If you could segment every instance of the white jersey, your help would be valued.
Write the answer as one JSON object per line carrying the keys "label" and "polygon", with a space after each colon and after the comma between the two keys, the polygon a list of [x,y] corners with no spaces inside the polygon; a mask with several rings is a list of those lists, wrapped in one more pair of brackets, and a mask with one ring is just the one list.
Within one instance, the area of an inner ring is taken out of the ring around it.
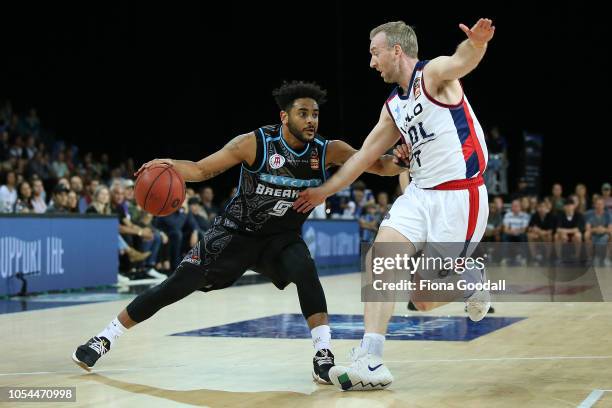
{"label": "white jersey", "polygon": [[486,166],[488,155],[483,131],[464,94],[458,105],[447,105],[437,101],[427,93],[422,70],[428,61],[419,61],[416,65],[408,89],[408,94],[404,97],[400,87],[396,88],[386,102],[387,108],[402,136],[404,142],[412,147],[412,154],[410,164],[412,181],[418,188],[431,188],[449,181],[475,178],[483,175]]}

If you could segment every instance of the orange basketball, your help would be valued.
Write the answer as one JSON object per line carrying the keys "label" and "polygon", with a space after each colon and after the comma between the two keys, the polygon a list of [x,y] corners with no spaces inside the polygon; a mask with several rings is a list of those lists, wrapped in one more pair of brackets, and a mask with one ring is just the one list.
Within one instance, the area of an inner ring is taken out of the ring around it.
{"label": "orange basketball", "polygon": [[134,191],[136,202],[146,211],[157,216],[166,216],[174,212],[180,208],[185,198],[186,190],[184,179],[174,168],[164,164],[156,164],[144,170],[137,178]]}

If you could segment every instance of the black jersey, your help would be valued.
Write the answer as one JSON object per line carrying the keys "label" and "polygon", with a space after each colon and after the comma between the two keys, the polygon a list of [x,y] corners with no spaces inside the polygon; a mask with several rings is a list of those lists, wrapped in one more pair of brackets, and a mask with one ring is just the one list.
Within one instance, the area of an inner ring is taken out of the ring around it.
{"label": "black jersey", "polygon": [[298,197],[299,192],[311,187],[317,187],[326,181],[325,158],[328,141],[317,134],[313,140],[297,152],[287,145],[283,137],[282,125],[263,126],[256,130],[257,146],[256,158],[252,166],[245,163],[242,164],[238,191],[225,208],[222,216],[234,222],[244,231],[265,234],[281,233],[291,231],[299,231],[309,213],[298,213],[292,207],[293,203]]}

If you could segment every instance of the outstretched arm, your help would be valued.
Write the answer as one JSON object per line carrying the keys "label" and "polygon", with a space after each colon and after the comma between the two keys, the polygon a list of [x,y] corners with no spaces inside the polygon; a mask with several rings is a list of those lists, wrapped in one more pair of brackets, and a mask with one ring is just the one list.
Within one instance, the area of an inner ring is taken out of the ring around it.
{"label": "outstretched arm", "polygon": [[197,162],[183,160],[163,159],[156,159],[142,165],[141,167],[135,174],[136,177],[145,169],[155,164],[165,164],[169,166],[173,166],[178,173],[183,177],[186,182],[197,182],[207,180],[220,174],[237,164],[244,162],[251,165],[255,159],[256,153],[256,135],[252,132],[234,138],[218,151],[204,158]]}
{"label": "outstretched arm", "polygon": [[[331,165],[340,166],[347,162],[358,151],[344,141],[338,140],[333,140],[329,142],[327,149],[327,158],[326,162]],[[376,159],[373,165],[365,169],[365,172],[371,173],[383,176],[394,176],[408,170],[406,168],[398,166],[396,163],[397,161],[393,155],[385,154]]]}
{"label": "outstretched arm", "polygon": [[342,167],[325,183],[321,186],[316,188],[310,188],[300,193],[300,197],[294,202],[294,209],[299,212],[306,212],[323,202],[325,198],[341,190],[356,180],[364,171],[372,166],[380,157],[384,153],[395,144],[399,137],[395,125],[386,108],[383,106],[379,120],[365,140],[360,150],[350,157]]}
{"label": "outstretched arm", "polygon": [[463,24],[459,24],[459,28],[466,34],[468,38],[460,44],[455,52],[452,56],[441,56],[432,60],[425,66],[424,71],[428,85],[431,90],[435,90],[445,81],[450,81],[460,79],[476,68],[483,57],[487,48],[487,44],[492,38],[496,29],[492,24],[492,20],[481,18],[471,29]]}

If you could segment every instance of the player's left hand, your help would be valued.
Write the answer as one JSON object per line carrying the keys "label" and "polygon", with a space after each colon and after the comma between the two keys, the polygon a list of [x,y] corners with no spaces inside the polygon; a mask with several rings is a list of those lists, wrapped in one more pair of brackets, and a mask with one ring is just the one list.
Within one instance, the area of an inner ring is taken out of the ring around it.
{"label": "player's left hand", "polygon": [[475,47],[480,48],[484,47],[492,38],[495,32],[495,28],[492,24],[492,20],[484,18],[481,18],[470,30],[465,24],[460,24],[459,28],[464,32]]}
{"label": "player's left hand", "polygon": [[295,211],[299,213],[303,213],[307,212],[311,210],[325,201],[326,197],[325,193],[323,192],[321,188],[317,187],[318,188],[309,188],[299,193],[298,199],[293,203],[293,207]]}

